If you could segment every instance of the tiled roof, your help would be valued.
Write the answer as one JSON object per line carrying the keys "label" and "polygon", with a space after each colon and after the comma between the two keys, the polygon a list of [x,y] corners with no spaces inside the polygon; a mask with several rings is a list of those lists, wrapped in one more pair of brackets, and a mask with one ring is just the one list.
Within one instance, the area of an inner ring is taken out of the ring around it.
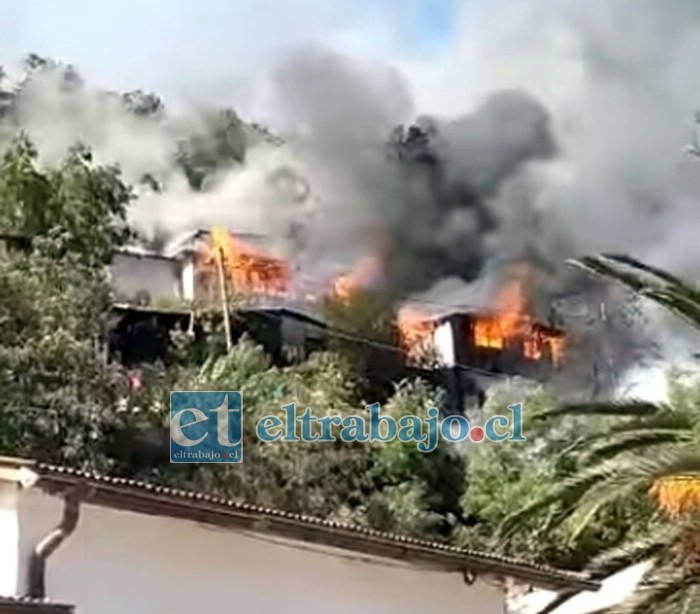
{"label": "tiled roof", "polygon": [[38,475],[37,486],[50,492],[58,492],[71,485],[87,486],[85,502],[149,514],[182,518],[215,525],[246,529],[386,558],[396,559],[449,571],[509,577],[544,588],[561,589],[597,589],[599,584],[583,574],[561,570],[492,553],[483,552],[332,521],[249,504],[204,493],[171,488],[141,481],[86,472],[67,467],[14,459],[0,458],[0,466],[26,467]]}

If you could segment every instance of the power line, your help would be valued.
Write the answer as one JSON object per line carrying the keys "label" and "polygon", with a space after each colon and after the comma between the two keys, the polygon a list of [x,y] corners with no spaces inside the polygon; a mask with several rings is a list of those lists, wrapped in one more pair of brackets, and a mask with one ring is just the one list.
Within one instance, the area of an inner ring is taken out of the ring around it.
{"label": "power line", "polygon": [[[320,323],[313,322],[313,320],[303,320],[308,324],[326,332],[329,336],[354,342],[399,354],[404,357],[406,352],[401,348],[395,345],[383,342],[359,335],[354,333],[350,333],[339,328]],[[484,376],[493,378],[502,377],[506,375],[460,363],[455,363],[452,367]],[[283,319],[283,314],[271,313],[268,311],[261,310],[256,312],[277,320]]]}
{"label": "power line", "polygon": [[[279,321],[285,318],[283,314],[274,312],[281,310],[286,311],[293,318],[321,331],[327,336],[372,347],[397,354],[405,357],[406,353],[401,347],[344,330],[317,320],[313,317],[307,316],[301,312],[297,313],[293,308],[282,305],[275,306],[271,305],[259,306],[249,305],[251,306],[237,306],[240,310],[253,312],[262,316]],[[499,373],[470,365],[456,362],[449,367],[491,378],[506,377],[509,373]]]}

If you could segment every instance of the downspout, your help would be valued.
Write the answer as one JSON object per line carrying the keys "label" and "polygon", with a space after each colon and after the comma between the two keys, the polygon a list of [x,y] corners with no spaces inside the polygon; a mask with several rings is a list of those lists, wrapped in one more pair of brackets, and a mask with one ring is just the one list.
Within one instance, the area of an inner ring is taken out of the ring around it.
{"label": "downspout", "polygon": [[42,599],[46,597],[45,577],[46,573],[46,562],[49,556],[54,553],[57,549],[74,531],[78,522],[80,501],[82,497],[82,489],[76,488],[65,494],[63,515],[59,524],[38,543],[30,556],[28,571],[28,597]]}

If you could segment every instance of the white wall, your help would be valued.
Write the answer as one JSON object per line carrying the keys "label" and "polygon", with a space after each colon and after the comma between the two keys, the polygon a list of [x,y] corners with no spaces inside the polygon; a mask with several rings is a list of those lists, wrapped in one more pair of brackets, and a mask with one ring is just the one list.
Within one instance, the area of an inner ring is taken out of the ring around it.
{"label": "white wall", "polygon": [[136,294],[141,291],[145,291],[149,293],[152,300],[161,299],[182,299],[182,281],[179,261],[148,257],[125,253],[116,253],[113,258],[110,268],[110,280],[115,292],[120,300],[133,300]]}
{"label": "white wall", "polygon": [[[47,589],[50,599],[76,604],[78,614],[154,614],[161,611],[170,614],[205,614],[253,612],[257,614],[425,614],[429,612],[444,614],[503,614],[505,597],[499,587],[479,580],[469,587],[458,574],[418,569],[394,561],[366,562],[358,554],[325,549],[298,542],[283,542],[268,536],[209,527],[188,521],[142,515],[83,504],[77,530],[48,561]],[[22,494],[20,505],[21,530],[22,584],[25,580],[26,560],[33,546],[61,517],[62,501],[29,489]]]}
{"label": "white wall", "polygon": [[19,520],[17,508],[19,499],[19,485],[12,481],[0,481],[0,596],[10,596],[15,595],[17,590],[18,568],[19,528]]}
{"label": "white wall", "polygon": [[190,301],[195,299],[196,286],[195,279],[196,274],[194,257],[193,256],[186,259],[181,262],[181,276],[182,298]]}
{"label": "white wall", "polygon": [[[604,579],[598,591],[582,591],[577,594],[552,611],[552,614],[596,614],[605,612],[621,604],[632,596],[652,566],[653,562],[648,560],[626,568]],[[538,614],[558,596],[553,591],[538,590],[525,595],[513,601],[512,606],[513,614]]]}

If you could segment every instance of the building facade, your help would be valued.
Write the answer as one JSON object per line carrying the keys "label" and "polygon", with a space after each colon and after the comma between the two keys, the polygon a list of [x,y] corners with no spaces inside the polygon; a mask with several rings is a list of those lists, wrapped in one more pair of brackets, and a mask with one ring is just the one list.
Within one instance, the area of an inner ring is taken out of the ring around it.
{"label": "building facade", "polygon": [[261,614],[288,612],[355,614],[417,614],[435,610],[445,614],[503,614],[505,610],[505,585],[510,580],[554,590],[594,589],[596,585],[583,576],[478,552],[474,552],[207,496],[14,459],[0,459],[0,595],[16,603],[21,598],[73,605],[78,614],[115,614],[255,612]]}

